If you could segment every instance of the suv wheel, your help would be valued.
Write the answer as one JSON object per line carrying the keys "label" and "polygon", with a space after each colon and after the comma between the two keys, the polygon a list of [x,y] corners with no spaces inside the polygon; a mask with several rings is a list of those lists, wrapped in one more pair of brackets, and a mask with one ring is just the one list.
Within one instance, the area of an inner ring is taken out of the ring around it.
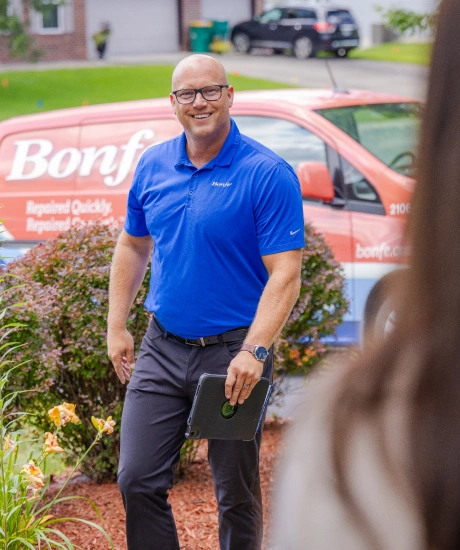
{"label": "suv wheel", "polygon": [[250,40],[249,36],[245,33],[239,33],[235,34],[232,40],[235,51],[239,53],[248,53],[250,48]]}
{"label": "suv wheel", "polygon": [[343,58],[347,57],[347,56],[349,52],[350,51],[345,48],[340,48],[334,52],[336,56],[336,57]]}
{"label": "suv wheel", "polygon": [[313,44],[311,40],[307,37],[301,37],[295,40],[293,49],[296,57],[303,60],[308,58],[312,56],[313,52]]}

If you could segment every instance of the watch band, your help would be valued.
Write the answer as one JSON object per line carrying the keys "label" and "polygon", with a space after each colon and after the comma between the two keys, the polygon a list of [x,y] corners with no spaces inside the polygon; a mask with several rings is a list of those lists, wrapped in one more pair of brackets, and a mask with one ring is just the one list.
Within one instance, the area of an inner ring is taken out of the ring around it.
{"label": "watch band", "polygon": [[254,354],[255,350],[257,346],[255,345],[254,345],[243,343],[242,347],[241,345],[240,351],[247,351],[253,354]]}
{"label": "watch band", "polygon": [[264,362],[268,356],[268,351],[264,346],[258,345],[253,345],[244,343],[240,349],[242,351],[247,351],[251,353],[257,360],[263,363],[265,363]]}

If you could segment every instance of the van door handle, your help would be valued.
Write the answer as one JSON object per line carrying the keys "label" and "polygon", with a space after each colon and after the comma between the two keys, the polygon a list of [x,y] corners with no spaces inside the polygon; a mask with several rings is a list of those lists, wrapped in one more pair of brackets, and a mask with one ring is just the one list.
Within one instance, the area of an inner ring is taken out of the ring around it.
{"label": "van door handle", "polygon": [[275,24],[270,24],[269,27],[271,30],[275,30],[277,29],[277,25]]}

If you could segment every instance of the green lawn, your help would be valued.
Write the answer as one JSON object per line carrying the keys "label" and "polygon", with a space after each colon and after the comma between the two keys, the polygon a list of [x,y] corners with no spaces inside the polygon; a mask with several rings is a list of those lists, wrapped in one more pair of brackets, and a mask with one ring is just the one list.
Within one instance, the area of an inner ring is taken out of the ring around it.
{"label": "green lawn", "polygon": [[377,60],[410,63],[424,65],[429,65],[431,52],[431,43],[398,43],[392,42],[383,44],[379,46],[363,50],[352,50],[350,53],[350,58]]}
{"label": "green lawn", "polygon": [[[0,120],[19,115],[74,106],[169,96],[173,66],[168,65],[156,66],[129,66],[18,72],[0,72]],[[275,82],[229,74],[229,80],[238,90],[287,88],[292,86]]]}

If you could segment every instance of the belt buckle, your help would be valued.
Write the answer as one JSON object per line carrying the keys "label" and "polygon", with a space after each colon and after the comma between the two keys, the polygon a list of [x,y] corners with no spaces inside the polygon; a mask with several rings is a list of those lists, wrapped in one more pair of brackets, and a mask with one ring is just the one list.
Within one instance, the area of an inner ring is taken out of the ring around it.
{"label": "belt buckle", "polygon": [[196,340],[198,340],[201,342],[199,344],[189,340],[190,339],[185,339],[185,343],[188,345],[194,346],[197,347],[205,347],[206,345],[203,337],[201,337]]}
{"label": "belt buckle", "polygon": [[189,340],[190,339],[185,339],[185,343],[188,345],[197,347],[201,347],[199,346],[201,345],[194,342]]}

